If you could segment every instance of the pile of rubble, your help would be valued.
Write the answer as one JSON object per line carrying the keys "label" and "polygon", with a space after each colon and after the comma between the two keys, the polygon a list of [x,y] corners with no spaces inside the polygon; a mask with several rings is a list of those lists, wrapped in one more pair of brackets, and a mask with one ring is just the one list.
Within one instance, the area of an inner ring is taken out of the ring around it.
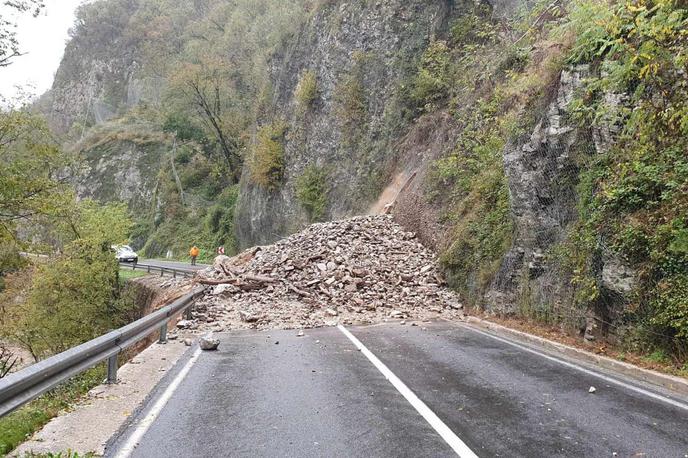
{"label": "pile of rubble", "polygon": [[186,322],[182,325],[201,329],[224,330],[243,328],[304,328],[338,324],[362,324],[394,319],[415,322],[439,317],[460,319],[462,306],[456,294],[443,286],[444,280],[437,268],[435,256],[418,242],[413,233],[406,232],[387,215],[358,217],[346,220],[312,225],[303,231],[269,246],[255,247],[232,258],[219,256],[212,266],[198,273],[195,282],[209,286],[207,294],[196,303],[194,323]]}

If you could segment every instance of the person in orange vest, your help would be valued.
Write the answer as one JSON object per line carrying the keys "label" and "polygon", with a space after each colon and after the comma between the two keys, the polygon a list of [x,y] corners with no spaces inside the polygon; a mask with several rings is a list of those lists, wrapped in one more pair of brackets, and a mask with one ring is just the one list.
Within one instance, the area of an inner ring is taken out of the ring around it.
{"label": "person in orange vest", "polygon": [[200,252],[198,247],[194,245],[190,250],[189,252],[191,259],[191,265],[196,265],[196,258],[198,257],[199,253]]}

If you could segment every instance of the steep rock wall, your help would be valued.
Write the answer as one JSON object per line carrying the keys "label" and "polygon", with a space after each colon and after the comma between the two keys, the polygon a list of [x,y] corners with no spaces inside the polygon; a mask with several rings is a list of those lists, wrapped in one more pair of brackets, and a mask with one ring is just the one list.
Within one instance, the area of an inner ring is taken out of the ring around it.
{"label": "steep rock wall", "polygon": [[530,294],[522,290],[527,283],[529,289],[537,292],[537,302],[558,302],[567,294],[566,279],[560,278],[546,262],[546,255],[552,247],[566,238],[569,227],[577,218],[577,198],[576,188],[579,171],[574,159],[576,147],[589,141],[584,138],[588,132],[581,132],[567,121],[567,109],[574,95],[575,90],[581,88],[583,80],[588,72],[587,67],[582,66],[575,69],[562,71],[556,96],[550,104],[546,114],[536,126],[527,143],[509,145],[504,152],[504,166],[509,185],[511,210],[515,225],[513,246],[506,255],[486,297],[486,308],[494,311],[513,312],[517,305],[519,294]]}
{"label": "steep rock wall", "polygon": [[155,192],[158,174],[165,160],[169,158],[172,147],[171,140],[160,134],[144,133],[134,136],[130,131],[114,129],[106,132],[95,132],[76,145],[82,160],[79,172],[74,178],[74,184],[79,198],[90,198],[103,202],[119,201],[128,203],[130,209],[137,214],[151,210],[155,204]]}
{"label": "steep rock wall", "polygon": [[[404,91],[403,81],[415,68],[415,63],[431,39],[442,35],[452,17],[461,7],[447,0],[419,1],[393,1],[372,3],[336,2],[320,11],[304,26],[297,40],[273,61],[273,98],[269,116],[263,122],[286,121],[288,127],[285,140],[285,167],[283,179],[278,191],[267,191],[253,183],[249,171],[244,172],[239,206],[236,216],[237,235],[241,246],[265,243],[296,230],[309,221],[296,197],[295,182],[308,165],[314,164],[327,170],[329,183],[327,220],[366,212],[386,183],[398,157],[398,139],[405,125],[398,102]],[[294,94],[300,78],[306,71],[314,72],[317,82],[317,98],[307,110],[300,110]],[[360,79],[362,110],[351,120],[344,111],[347,81],[351,82],[353,77]]]}

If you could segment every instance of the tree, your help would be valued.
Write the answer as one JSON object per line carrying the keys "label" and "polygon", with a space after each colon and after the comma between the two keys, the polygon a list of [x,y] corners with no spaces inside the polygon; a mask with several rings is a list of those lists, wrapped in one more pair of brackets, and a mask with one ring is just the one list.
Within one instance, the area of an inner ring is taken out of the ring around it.
{"label": "tree", "polygon": [[12,110],[0,113],[0,161],[3,165],[0,169],[0,240],[14,239],[17,223],[41,216],[57,216],[63,214],[65,206],[74,198],[68,185],[65,171],[71,163],[67,155],[61,152],[42,119],[25,111]]}
{"label": "tree", "polygon": [[183,64],[173,77],[171,83],[171,93],[175,98],[181,96],[181,101],[194,111],[198,118],[217,140],[222,154],[231,170],[233,184],[239,181],[241,170],[240,144],[236,134],[230,129],[237,126],[237,113],[233,112],[230,94],[228,92],[231,86],[231,78],[226,64],[216,59],[204,58],[201,63],[189,63]]}
{"label": "tree", "polygon": [[113,204],[101,206],[89,199],[75,204],[63,227],[65,243],[61,255],[54,257],[50,262],[37,266],[26,291],[16,297],[25,297],[19,303],[5,308],[2,332],[9,339],[20,343],[31,352],[36,360],[67,349],[102,334],[112,328],[123,325],[131,303],[122,299],[118,276],[119,266],[109,246],[125,241],[131,228],[125,204]]}
{"label": "tree", "polygon": [[[11,64],[13,58],[17,57],[22,55],[16,33],[16,23],[0,16],[0,67],[5,67]],[[17,13],[31,13],[35,18],[45,6],[43,0],[10,0],[2,2],[5,11],[13,11]]]}

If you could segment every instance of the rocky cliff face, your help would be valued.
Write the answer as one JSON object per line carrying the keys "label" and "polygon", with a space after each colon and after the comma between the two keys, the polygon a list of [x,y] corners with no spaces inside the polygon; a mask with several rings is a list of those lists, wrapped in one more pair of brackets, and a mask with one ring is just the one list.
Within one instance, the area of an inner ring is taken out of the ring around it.
{"label": "rocky cliff face", "polygon": [[[252,183],[249,171],[244,175],[239,206],[236,217],[237,235],[242,246],[268,242],[294,231],[309,221],[296,196],[295,185],[297,179],[310,164],[327,170],[329,191],[326,218],[333,219],[366,212],[386,183],[398,157],[397,141],[405,122],[400,113],[399,98],[404,96],[403,84],[430,40],[444,34],[451,19],[461,7],[450,1],[408,1],[395,0],[384,2],[333,2],[313,17],[302,29],[297,39],[272,61],[274,95],[269,116],[263,122],[286,121],[285,164],[283,184],[277,192],[269,192]],[[312,72],[317,82],[316,99],[303,111],[294,95],[300,80],[306,72]]]}
{"label": "rocky cliff face", "polygon": [[124,35],[127,28],[127,18],[135,11],[137,2],[130,0],[117,2],[117,6],[127,11],[126,15],[109,15],[109,8],[103,8],[103,2],[85,7],[89,14],[89,19],[78,22],[70,32],[71,38],[66,47],[63,59],[56,73],[52,89],[43,96],[43,105],[53,128],[60,133],[67,132],[76,122],[82,127],[103,123],[121,113],[121,108],[126,107],[129,101],[127,96],[129,87],[133,82],[137,67],[138,43],[132,38]]}
{"label": "rocky cliff face", "polygon": [[161,169],[164,161],[170,157],[169,153],[172,149],[172,140],[163,135],[157,135],[145,132],[133,137],[130,132],[113,128],[92,133],[76,145],[83,160],[79,173],[74,179],[77,195],[81,198],[90,198],[103,202],[121,201],[128,203],[131,210],[136,214],[150,210],[156,205],[155,192],[158,182],[158,173]]}
{"label": "rocky cliff face", "polygon": [[578,199],[576,188],[579,171],[575,161],[576,149],[590,143],[585,137],[588,132],[582,132],[567,120],[567,110],[576,90],[581,88],[588,71],[587,67],[582,66],[561,73],[557,92],[544,117],[540,120],[526,143],[509,145],[504,152],[504,165],[509,184],[511,209],[516,229],[512,247],[506,255],[487,295],[487,307],[495,311],[514,312],[520,294],[537,294],[537,303],[550,303],[561,299],[565,294],[567,279],[562,279],[546,261],[546,255],[556,245],[566,238],[571,224],[577,220],[576,203]]}

